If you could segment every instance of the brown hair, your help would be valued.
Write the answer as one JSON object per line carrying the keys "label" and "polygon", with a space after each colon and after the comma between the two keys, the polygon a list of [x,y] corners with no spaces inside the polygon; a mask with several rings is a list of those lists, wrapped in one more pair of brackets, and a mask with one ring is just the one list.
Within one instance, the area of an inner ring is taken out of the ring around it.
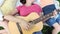
{"label": "brown hair", "polygon": [[26,0],[20,0],[21,3],[24,4],[26,3]]}

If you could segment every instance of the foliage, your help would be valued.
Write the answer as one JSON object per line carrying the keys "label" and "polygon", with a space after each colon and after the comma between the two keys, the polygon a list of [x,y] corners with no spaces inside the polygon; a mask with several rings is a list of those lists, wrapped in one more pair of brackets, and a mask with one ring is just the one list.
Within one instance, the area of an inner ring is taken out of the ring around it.
{"label": "foliage", "polygon": [[60,0],[58,0],[59,1],[60,3]]}
{"label": "foliage", "polygon": [[59,34],[60,34],[60,32],[58,33]]}
{"label": "foliage", "polygon": [[52,34],[53,27],[45,26],[44,24],[43,31],[42,29],[43,34]]}

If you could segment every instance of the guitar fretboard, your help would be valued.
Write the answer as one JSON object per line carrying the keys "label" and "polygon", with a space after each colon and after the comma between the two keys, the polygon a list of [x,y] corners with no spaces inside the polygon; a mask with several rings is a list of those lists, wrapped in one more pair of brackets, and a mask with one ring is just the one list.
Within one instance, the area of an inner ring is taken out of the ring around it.
{"label": "guitar fretboard", "polygon": [[44,16],[44,15],[30,22],[30,23],[35,24],[41,21],[45,21],[45,20],[50,18],[53,14],[54,13],[49,13],[51,14],[48,14]]}

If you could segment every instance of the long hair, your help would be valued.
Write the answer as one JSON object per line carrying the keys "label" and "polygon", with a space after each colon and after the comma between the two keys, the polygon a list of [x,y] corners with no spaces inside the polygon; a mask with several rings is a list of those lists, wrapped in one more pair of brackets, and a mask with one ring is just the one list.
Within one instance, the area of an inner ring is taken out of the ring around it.
{"label": "long hair", "polygon": [[26,0],[20,0],[21,3],[24,4],[26,3]]}

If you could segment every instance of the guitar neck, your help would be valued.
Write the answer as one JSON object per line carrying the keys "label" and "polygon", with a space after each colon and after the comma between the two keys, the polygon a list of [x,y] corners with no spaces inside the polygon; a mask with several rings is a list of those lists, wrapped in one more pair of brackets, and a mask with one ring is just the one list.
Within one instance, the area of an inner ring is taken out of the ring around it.
{"label": "guitar neck", "polygon": [[49,13],[51,14],[48,14],[44,16],[40,17],[42,18],[41,21],[45,22],[47,20],[52,17],[50,16],[53,16],[53,13]]}
{"label": "guitar neck", "polygon": [[[35,20],[32,21],[32,23],[37,23],[41,21],[43,21],[44,22],[52,16],[53,16],[53,12],[50,13],[46,15],[44,15],[40,17]],[[55,11],[59,13],[60,11],[59,9]]]}
{"label": "guitar neck", "polygon": [[44,15],[32,21],[31,23],[35,24],[41,21],[43,21],[43,22],[50,18],[53,14],[54,13],[50,13],[48,14],[44,16]]}

